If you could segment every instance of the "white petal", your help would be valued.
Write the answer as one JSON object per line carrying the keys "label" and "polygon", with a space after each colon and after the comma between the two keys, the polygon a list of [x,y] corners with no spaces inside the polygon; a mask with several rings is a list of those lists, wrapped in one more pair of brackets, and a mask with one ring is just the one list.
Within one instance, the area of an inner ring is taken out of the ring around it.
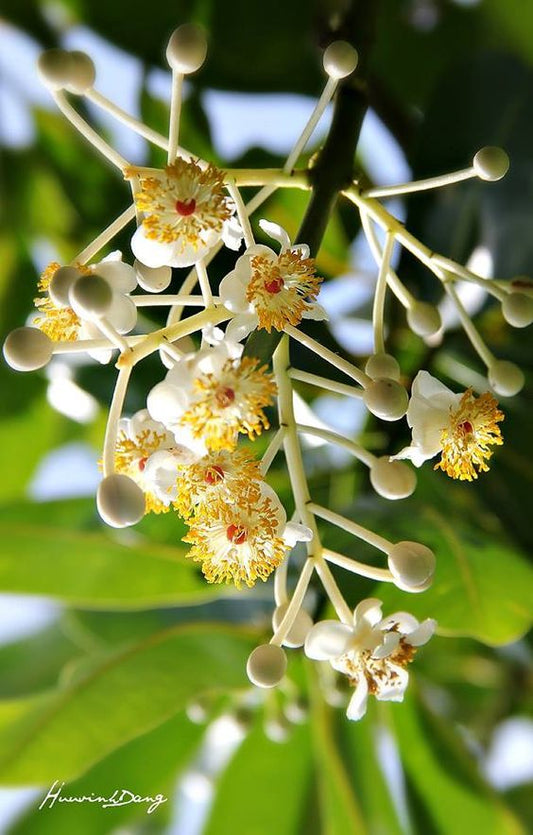
{"label": "white petal", "polygon": [[317,303],[312,303],[303,313],[303,318],[307,319],[316,320],[328,320],[329,317],[326,311],[322,306]]}
{"label": "white petal", "polygon": [[349,720],[356,721],[362,718],[366,713],[368,694],[368,685],[364,675],[360,675],[357,684],[355,691],[352,696],[349,703],[346,715]]}
{"label": "white petal", "polygon": [[435,453],[427,455],[422,452],[418,446],[411,445],[403,448],[400,452],[393,456],[390,456],[389,461],[402,460],[410,460],[416,467],[420,467],[428,460],[434,456],[439,450]]}
{"label": "white petal", "polygon": [[258,324],[258,316],[254,313],[244,313],[234,317],[228,324],[226,330],[226,336],[233,341],[239,342],[246,338],[251,332],[257,328]]}
{"label": "white petal", "polygon": [[380,600],[373,598],[369,598],[363,600],[359,603],[354,611],[354,624],[357,625],[360,621],[365,620],[368,625],[375,626],[382,620],[382,603]]}
{"label": "white petal", "polygon": [[383,683],[379,688],[376,694],[376,699],[382,701],[402,701],[408,684],[409,676],[408,672],[401,667],[389,663],[387,668],[395,673],[395,678],[388,682]]}
{"label": "white petal", "polygon": [[390,655],[398,646],[400,639],[400,635],[395,632],[390,632],[384,634],[383,641],[372,653],[372,658],[381,659]]}
{"label": "white petal", "polygon": [[246,298],[247,287],[246,278],[242,271],[233,270],[222,279],[219,289],[219,295],[222,303],[231,311],[236,313],[251,312],[251,307]]}
{"label": "white petal", "polygon": [[279,224],[262,219],[259,222],[260,228],[270,237],[277,241],[281,246],[281,252],[289,248],[290,248],[290,239],[287,233]]}
{"label": "white petal", "polygon": [[170,266],[175,248],[174,244],[169,243],[165,244],[155,240],[147,238],[141,225],[137,229],[132,238],[131,243],[131,249],[136,258],[143,264],[149,267],[155,268],[163,266]]}
{"label": "white petal", "polygon": [[224,221],[222,231],[222,240],[226,247],[235,251],[239,249],[241,245],[243,237],[243,231],[237,217],[234,215],[226,221]]}
{"label": "white petal", "polygon": [[283,541],[291,548],[295,546],[297,542],[310,542],[313,538],[313,533],[311,529],[304,525],[290,521],[286,525],[283,534]]}
{"label": "white petal", "polygon": [[385,629],[390,629],[396,625],[402,634],[408,634],[419,627],[419,622],[411,613],[400,611],[392,614],[383,619],[380,625],[380,628]]}
{"label": "white petal", "polygon": [[302,255],[300,256],[305,259],[309,258],[310,254],[310,247],[306,244],[296,244],[290,247],[291,252]]}
{"label": "white petal", "polygon": [[428,642],[434,633],[437,623],[434,619],[426,619],[415,629],[406,635],[407,642],[412,646],[421,646]]}
{"label": "white petal", "polygon": [[318,622],[310,631],[307,636],[305,643],[305,654],[310,658],[317,660],[330,660],[338,657],[344,654],[353,636],[353,631],[351,627],[343,623],[331,620]]}
{"label": "white petal", "polygon": [[161,382],[154,387],[149,393],[147,399],[147,404],[149,412],[153,419],[159,421],[167,426],[177,423],[179,419],[188,406],[188,399],[185,393],[177,387],[165,382]]}
{"label": "white petal", "polygon": [[137,307],[130,297],[119,292],[114,292],[111,305],[107,315],[109,321],[120,334],[125,334],[130,332],[135,327],[137,320]]}
{"label": "white petal", "polygon": [[430,399],[438,395],[445,394],[455,396],[453,392],[439,380],[424,370],[420,370],[413,381],[412,388],[412,395]]}

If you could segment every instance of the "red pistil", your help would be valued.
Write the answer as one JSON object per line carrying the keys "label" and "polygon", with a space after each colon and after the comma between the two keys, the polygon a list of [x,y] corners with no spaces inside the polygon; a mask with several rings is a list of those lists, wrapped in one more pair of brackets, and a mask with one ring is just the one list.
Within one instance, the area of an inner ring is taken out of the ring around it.
{"label": "red pistil", "polygon": [[229,387],[221,387],[216,391],[215,397],[217,404],[222,408],[226,408],[234,402],[235,398],[235,393],[233,389]]}
{"label": "red pistil", "polygon": [[459,428],[466,434],[471,434],[473,431],[473,427],[470,421],[463,421],[460,425],[459,423]]}
{"label": "red pistil", "polygon": [[141,472],[144,471],[146,464],[147,461],[147,457],[142,457],[144,458],[139,459],[138,463],[138,467]]}
{"label": "red pistil", "polygon": [[278,294],[284,288],[284,283],[281,277],[276,277],[268,281],[266,281],[264,286],[266,291],[271,294]]}
{"label": "red pistil", "polygon": [[204,478],[206,483],[210,485],[216,484],[224,479],[224,472],[220,466],[214,465],[206,469]]}
{"label": "red pistil", "polygon": [[183,201],[177,200],[175,204],[175,208],[177,213],[182,216],[188,216],[194,213],[196,206],[196,199],[192,198],[187,201]]}
{"label": "red pistil", "polygon": [[243,544],[247,539],[247,531],[243,526],[239,525],[232,524],[227,527],[226,533],[228,540],[232,542],[237,545]]}

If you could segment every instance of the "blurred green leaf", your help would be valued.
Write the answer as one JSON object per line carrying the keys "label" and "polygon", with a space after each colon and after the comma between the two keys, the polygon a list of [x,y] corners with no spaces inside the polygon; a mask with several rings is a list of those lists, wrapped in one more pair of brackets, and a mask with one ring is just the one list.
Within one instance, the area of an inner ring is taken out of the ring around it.
{"label": "blurred green leaf", "polygon": [[121,539],[105,532],[88,532],[76,531],[59,524],[34,523],[31,518],[31,505],[28,505],[28,516],[25,522],[11,521],[8,510],[0,514],[0,584],[4,591],[44,595],[89,608],[143,608],[194,603],[227,595],[226,587],[207,584],[198,567],[184,558],[186,549],[177,540],[174,548],[141,540]]}
{"label": "blurred green leaf", "polygon": [[[104,808],[98,804],[61,803],[57,801],[50,807],[49,803],[41,810],[33,808],[25,814],[9,829],[10,835],[23,835],[30,832],[34,835],[55,835],[59,832],[74,832],[78,835],[103,835],[112,831],[119,825],[133,818],[150,821],[152,815],[157,818],[163,808],[167,811],[172,799],[174,784],[181,771],[186,768],[201,740],[205,729],[191,723],[181,711],[154,729],[122,746],[88,770],[83,777],[66,783],[62,788],[62,796],[80,797],[99,796],[109,798],[115,790],[125,789],[141,797],[153,797],[157,794],[167,794],[165,808],[161,805],[146,817],[150,803],[134,804]],[[35,805],[41,804],[40,798]]]}
{"label": "blurred green leaf", "polygon": [[272,742],[265,736],[261,723],[257,723],[241,744],[218,781],[214,803],[203,835],[232,835],[235,831],[235,813],[236,809],[248,835],[290,835],[301,830],[302,818],[304,814],[311,770],[309,725],[291,726],[289,738],[283,743]]}
{"label": "blurred green leaf", "polygon": [[[434,508],[418,509],[415,539],[430,547],[438,558],[433,586],[422,594],[411,594],[401,591],[391,584],[383,585],[375,592],[384,602],[386,611],[407,610],[419,618],[436,617],[440,634],[470,636],[492,645],[500,645],[518,639],[530,628],[532,616],[531,603],[533,596],[533,570],[521,555],[509,545],[488,538],[478,530],[456,520],[451,520]],[[408,515],[404,513],[401,518],[397,517],[387,532],[394,531],[396,540],[412,538],[414,534]]]}
{"label": "blurred green leaf", "polygon": [[402,705],[390,706],[390,717],[400,751],[403,766],[414,791],[429,815],[435,831],[442,835],[456,835],[460,832],[482,832],[486,835],[525,835],[525,830],[513,814],[487,785],[483,782],[471,757],[464,744],[449,722],[444,723],[418,703],[414,694],[410,691]]}
{"label": "blurred green leaf", "polygon": [[245,679],[244,667],[247,655],[253,645],[250,634],[221,625],[215,630],[197,625],[165,630],[112,656],[82,677],[77,677],[72,684],[42,697],[19,703],[0,703],[0,781],[5,784],[41,785],[57,779],[66,780],[79,775],[119,746],[157,726],[184,708],[189,699],[205,691],[243,686]]}

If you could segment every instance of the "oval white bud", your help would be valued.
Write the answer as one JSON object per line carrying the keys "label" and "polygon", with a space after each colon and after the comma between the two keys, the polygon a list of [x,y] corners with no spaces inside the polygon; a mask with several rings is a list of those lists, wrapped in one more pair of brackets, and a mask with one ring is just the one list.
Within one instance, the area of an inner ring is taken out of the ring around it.
{"label": "oval white bud", "polygon": [[[292,648],[297,648],[303,646],[308,633],[313,626],[313,621],[309,614],[304,609],[300,609],[288,633],[283,641],[283,645]],[[283,604],[275,609],[272,618],[273,631],[276,632],[284,617],[289,604]]]}
{"label": "oval white bud", "polygon": [[518,328],[528,327],[533,321],[533,298],[521,292],[511,292],[502,299],[502,313],[506,321],[512,326]]}
{"label": "oval white bud", "polygon": [[419,336],[424,337],[432,336],[440,330],[442,323],[441,317],[438,309],[434,305],[424,302],[416,302],[412,307],[407,310],[407,321],[410,328],[413,332]]}
{"label": "oval white bud", "polygon": [[189,74],[198,70],[204,63],[207,52],[207,40],[203,29],[191,22],[180,26],[173,32],[169,40],[166,52],[167,61],[173,70],[181,74]]}
{"label": "oval white bud", "polygon": [[72,63],[71,54],[65,50],[56,48],[47,50],[40,55],[37,62],[37,69],[40,79],[44,85],[54,92],[66,88],[69,82]]}
{"label": "oval white bud", "polygon": [[52,357],[54,343],[45,333],[35,327],[20,327],[8,334],[3,346],[3,353],[7,362],[15,371],[32,371],[44,367]]}
{"label": "oval white bud", "polygon": [[98,511],[102,519],[110,526],[116,528],[121,528],[133,525],[141,520],[145,512],[145,497],[143,492],[134,480],[123,474],[113,473],[102,480],[99,485],[96,498]]}
{"label": "oval white bud", "polygon": [[508,170],[510,165],[509,158],[506,152],[501,148],[493,146],[486,146],[479,150],[475,155],[473,161],[473,166],[478,177],[483,180],[488,181],[497,181],[504,177]]}
{"label": "oval white bud", "polygon": [[69,53],[71,60],[67,88],[70,92],[81,95],[91,90],[94,84],[96,73],[94,63],[88,54],[84,52],[75,50]]}
{"label": "oval white bud", "polygon": [[397,381],[400,379],[400,367],[396,359],[392,355],[384,353],[377,353],[368,358],[365,368],[365,373],[374,380],[381,378],[391,379]]}
{"label": "oval white bud", "polygon": [[514,396],[523,388],[525,381],[524,375],[520,368],[512,362],[503,360],[496,360],[488,370],[488,378],[490,385],[499,396]]}
{"label": "oval white bud", "polygon": [[394,380],[381,378],[374,381],[366,387],[363,396],[363,401],[371,413],[384,420],[391,421],[397,420],[404,416],[407,410],[409,400],[407,392],[403,386],[398,382]]}
{"label": "oval white bud", "polygon": [[324,69],[330,78],[335,79],[341,79],[346,77],[352,73],[356,68],[358,63],[358,55],[357,51],[348,41],[338,40],[330,44],[326,49],[323,56],[323,63]]}
{"label": "oval white bud", "polygon": [[80,273],[78,269],[72,266],[62,266],[57,269],[50,282],[48,289],[49,296],[56,306],[61,307],[70,307],[69,292],[74,282],[80,277]]}
{"label": "oval white bud", "polygon": [[414,470],[404,463],[400,461],[390,461],[388,456],[384,456],[378,458],[370,469],[370,480],[373,488],[380,495],[390,500],[396,500],[405,498],[411,495],[416,488],[417,480]]}
{"label": "oval white bud", "polygon": [[154,268],[148,267],[135,259],[134,266],[136,271],[138,284],[145,292],[157,293],[161,292],[169,286],[172,278],[172,269],[167,266],[158,267]]}
{"label": "oval white bud", "polygon": [[113,300],[113,294],[110,286],[106,279],[97,275],[82,275],[73,283],[69,291],[69,297],[70,305],[77,314],[83,318],[99,318],[103,316],[108,312]]}
{"label": "oval white bud", "polygon": [[436,561],[434,553],[428,547],[416,542],[402,541],[393,545],[388,555],[388,566],[397,585],[405,591],[420,591],[422,586],[426,589],[431,582],[435,569]]}
{"label": "oval white bud", "polygon": [[282,679],[285,674],[287,665],[287,660],[285,652],[279,647],[272,644],[265,644],[257,647],[253,650],[248,659],[246,668],[248,677],[252,683],[259,687],[266,688],[270,688],[276,686]]}

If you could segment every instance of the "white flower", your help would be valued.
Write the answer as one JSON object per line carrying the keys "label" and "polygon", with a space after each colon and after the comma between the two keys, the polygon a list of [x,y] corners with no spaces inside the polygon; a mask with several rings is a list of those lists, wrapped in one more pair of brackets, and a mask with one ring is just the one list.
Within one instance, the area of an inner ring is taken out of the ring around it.
{"label": "white flower", "polygon": [[443,456],[435,467],[443,469],[451,477],[469,481],[477,478],[478,472],[489,470],[486,461],[493,454],[487,446],[502,443],[501,433],[497,423],[503,419],[503,415],[497,408],[497,402],[488,391],[476,399],[470,388],[462,394],[456,394],[426,371],[419,371],[413,383],[412,392],[407,412],[408,423],[412,430],[412,443],[390,459],[409,459],[418,467],[441,452]]}
{"label": "white flower", "polygon": [[139,485],[145,494],[147,511],[162,512],[177,500],[177,483],[179,466],[192,464],[205,452],[205,448],[199,446],[186,430],[176,434],[167,430],[161,423],[152,419],[147,410],[141,410],[129,418],[121,418],[119,422],[115,460],[116,471],[128,475]]}
{"label": "white flower", "polygon": [[347,709],[348,719],[359,720],[365,713],[369,693],[383,701],[402,701],[408,682],[408,674],[405,668],[412,659],[417,647],[426,643],[433,634],[436,624],[435,620],[427,619],[421,623],[409,613],[399,612],[382,619],[381,601],[370,598],[360,602],[354,611],[353,626],[335,621],[324,621],[315,625],[308,634],[305,644],[306,655],[316,660],[328,660],[333,668],[346,675],[355,690]]}
{"label": "white flower", "polygon": [[303,245],[291,246],[287,233],[279,225],[262,220],[260,225],[266,233],[280,244],[280,254],[265,245],[254,244],[238,259],[234,270],[225,276],[221,283],[219,292],[222,303],[236,315],[228,324],[226,332],[229,338],[241,341],[256,327],[265,328],[269,333],[272,329],[281,330],[288,324],[297,325],[303,318],[316,319],[326,319],[327,315],[322,307],[314,301],[319,293],[321,279],[315,275],[315,261],[309,257],[309,247]]}
{"label": "white flower", "polygon": [[232,215],[234,208],[232,201],[224,194],[223,173],[211,165],[201,168],[197,163],[179,158],[162,171],[154,171],[152,176],[140,176],[141,188],[135,197],[137,207],[143,214],[142,222],[134,234],[131,243],[132,250],[139,261],[148,267],[157,268],[162,266],[179,267],[191,266],[201,259],[221,238],[231,249],[239,249],[242,237],[242,231],[238,222]]}
{"label": "white flower", "polygon": [[208,582],[234,582],[238,589],[243,582],[251,588],[258,579],[265,580],[281,562],[287,552],[298,541],[310,541],[312,533],[307,527],[287,523],[286,513],[277,494],[263,481],[250,483],[250,488],[235,496],[232,501],[213,499],[209,502],[198,506],[193,517],[187,521],[191,528],[184,541],[193,545],[188,556],[201,563],[202,570]]}

